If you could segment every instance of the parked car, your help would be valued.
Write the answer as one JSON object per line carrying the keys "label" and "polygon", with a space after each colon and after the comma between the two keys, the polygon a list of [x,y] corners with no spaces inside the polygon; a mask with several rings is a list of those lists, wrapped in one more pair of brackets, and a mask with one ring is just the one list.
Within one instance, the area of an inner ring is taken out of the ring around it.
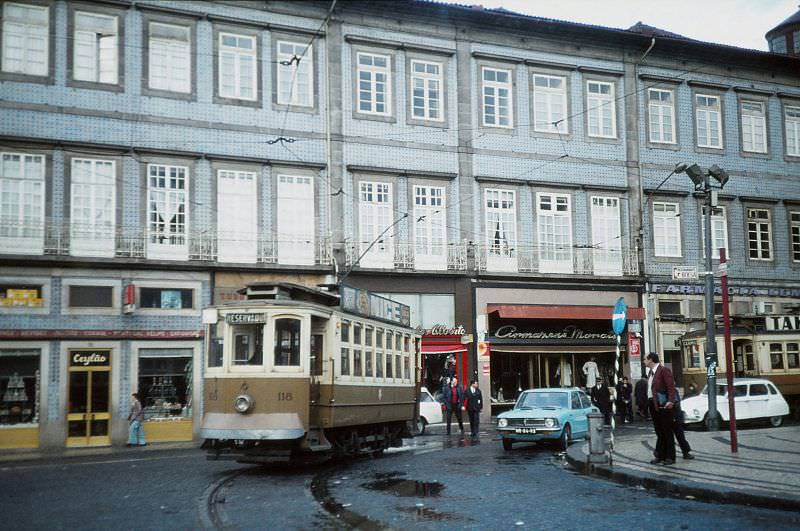
{"label": "parked car", "polygon": [[[774,384],[767,379],[743,378],[736,378],[734,382],[735,415],[737,420],[767,419],[774,428],[782,425],[784,417],[789,414],[789,407],[787,402]],[[685,415],[685,423],[696,423],[701,422],[705,425],[708,409],[707,385],[700,394],[685,399],[680,403]],[[717,386],[717,411],[723,421],[730,421],[727,383],[721,381]]]}
{"label": "parked car", "polygon": [[571,441],[585,437],[588,431],[588,413],[599,412],[584,392],[576,388],[544,388],[524,391],[518,398],[513,408],[498,415],[497,428],[501,436],[504,450],[511,450],[514,442],[550,441],[558,443],[560,449],[565,450]]}
{"label": "parked car", "polygon": [[417,430],[419,434],[424,434],[426,426],[433,423],[439,423],[443,422],[443,415],[441,403],[435,399],[425,387],[422,386],[420,396],[420,413],[417,425]]}

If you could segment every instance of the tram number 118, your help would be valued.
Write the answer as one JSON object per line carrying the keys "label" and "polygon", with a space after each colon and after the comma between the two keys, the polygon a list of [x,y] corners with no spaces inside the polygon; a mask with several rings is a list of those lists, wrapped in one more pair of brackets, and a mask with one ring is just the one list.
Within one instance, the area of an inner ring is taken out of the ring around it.
{"label": "tram number 118", "polygon": [[293,394],[290,392],[278,392],[278,401],[292,401],[293,399]]}

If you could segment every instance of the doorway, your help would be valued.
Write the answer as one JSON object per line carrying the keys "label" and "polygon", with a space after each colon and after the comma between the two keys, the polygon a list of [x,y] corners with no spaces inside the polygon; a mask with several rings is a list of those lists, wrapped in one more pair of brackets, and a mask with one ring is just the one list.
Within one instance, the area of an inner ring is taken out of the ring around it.
{"label": "doorway", "polygon": [[110,409],[110,351],[88,350],[74,350],[69,352],[70,364],[68,378],[68,409],[67,413],[68,429],[67,446],[95,446],[110,445],[109,425],[111,416]]}

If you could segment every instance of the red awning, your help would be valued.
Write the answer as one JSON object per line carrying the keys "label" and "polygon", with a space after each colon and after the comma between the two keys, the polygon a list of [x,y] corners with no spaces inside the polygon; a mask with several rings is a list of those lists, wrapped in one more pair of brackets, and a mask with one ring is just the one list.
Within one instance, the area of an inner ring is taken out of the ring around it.
{"label": "red awning", "polygon": [[[555,305],[498,304],[487,304],[487,313],[498,312],[501,318],[546,319],[593,320],[611,320],[614,306],[587,306],[571,305],[567,306]],[[626,314],[628,320],[644,320],[645,314],[644,308],[638,307],[628,307]]]}
{"label": "red awning", "polygon": [[461,336],[447,336],[423,335],[421,343],[421,353],[428,354],[460,353],[467,351],[467,346],[461,343]]}

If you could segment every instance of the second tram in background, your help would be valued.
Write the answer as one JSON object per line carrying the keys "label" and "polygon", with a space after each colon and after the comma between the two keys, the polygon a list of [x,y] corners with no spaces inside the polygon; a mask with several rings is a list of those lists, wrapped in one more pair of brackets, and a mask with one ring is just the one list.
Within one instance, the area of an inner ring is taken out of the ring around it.
{"label": "second tram in background", "polygon": [[379,452],[391,446],[400,446],[401,437],[409,435],[418,415],[419,377],[419,335],[409,325],[409,308],[403,304],[343,285],[339,294],[286,283],[252,284],[240,291],[246,299],[204,310],[208,359],[204,374],[204,416],[200,433],[210,458],[233,458],[243,462],[264,462],[316,452],[329,452],[335,455],[353,455],[365,452]]}

